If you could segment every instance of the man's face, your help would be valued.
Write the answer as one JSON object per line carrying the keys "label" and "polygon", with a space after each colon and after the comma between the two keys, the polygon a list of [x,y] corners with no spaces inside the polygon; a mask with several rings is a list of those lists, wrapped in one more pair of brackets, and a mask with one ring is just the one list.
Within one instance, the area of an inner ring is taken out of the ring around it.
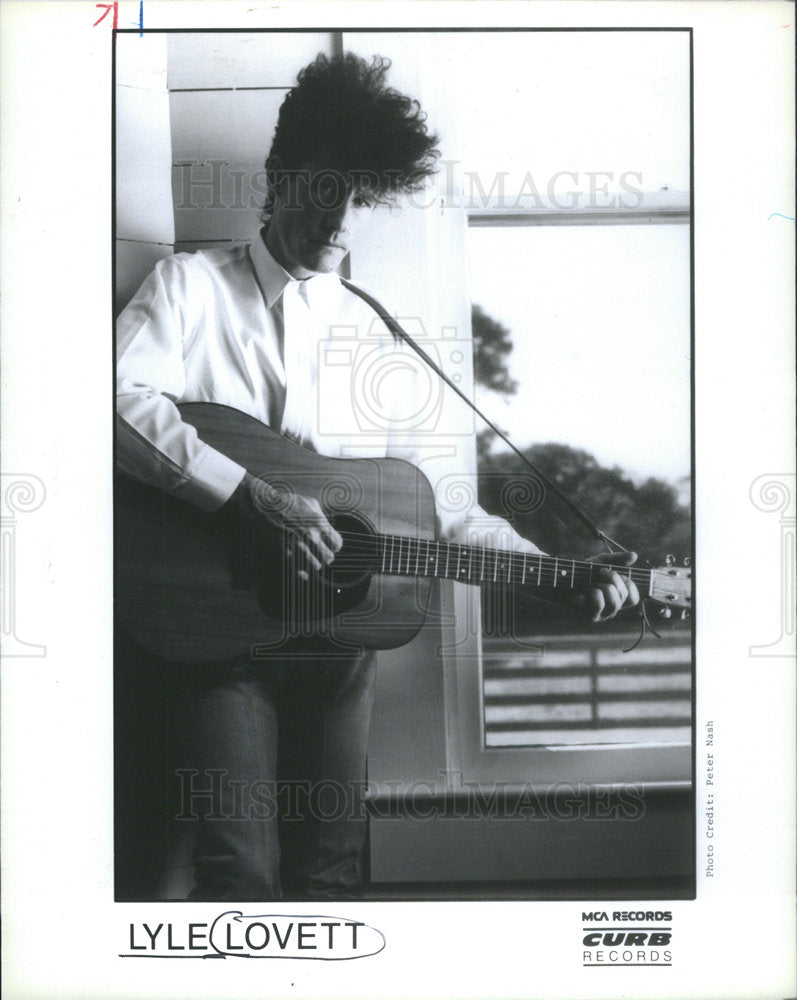
{"label": "man's face", "polygon": [[357,236],[369,221],[373,210],[375,199],[350,188],[345,175],[338,171],[309,163],[305,168],[282,177],[278,185],[272,215],[266,234],[266,244],[274,257],[293,277],[302,280],[315,274],[333,272],[351,249]]}

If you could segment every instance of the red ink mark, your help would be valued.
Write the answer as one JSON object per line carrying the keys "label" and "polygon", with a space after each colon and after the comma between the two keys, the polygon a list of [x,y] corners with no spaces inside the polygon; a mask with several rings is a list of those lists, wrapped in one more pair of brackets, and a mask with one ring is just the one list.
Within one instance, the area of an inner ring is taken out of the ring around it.
{"label": "red ink mark", "polygon": [[95,4],[95,7],[100,8],[105,8],[104,12],[92,26],[96,26],[101,23],[111,10],[113,10],[113,19],[112,24],[113,30],[116,30],[118,25],[118,0],[115,0],[115,2],[106,4],[102,3]]}

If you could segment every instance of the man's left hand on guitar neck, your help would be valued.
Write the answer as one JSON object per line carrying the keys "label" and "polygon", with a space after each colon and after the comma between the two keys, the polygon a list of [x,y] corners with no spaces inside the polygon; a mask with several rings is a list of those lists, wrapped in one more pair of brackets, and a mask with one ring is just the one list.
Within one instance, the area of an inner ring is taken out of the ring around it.
{"label": "man's left hand on guitar neck", "polygon": [[[632,579],[607,566],[599,570],[596,580],[586,593],[569,593],[563,600],[561,592],[557,592],[555,588],[545,595],[561,606],[565,604],[577,608],[580,615],[595,623],[607,621],[615,617],[621,610],[635,606],[639,603],[640,599],[638,588]],[[586,561],[599,563],[610,562],[614,566],[632,566],[638,558],[636,551],[618,551],[593,557]],[[534,543],[513,531],[509,546],[512,551],[526,552],[545,555]]]}
{"label": "man's left hand on guitar neck", "polygon": [[[597,578],[587,592],[569,593],[563,598],[561,592],[553,588],[545,595],[560,606],[569,605],[577,609],[580,616],[585,616],[591,621],[597,623],[613,619],[621,610],[637,605],[640,600],[639,592],[633,580],[607,566],[598,571]],[[523,552],[535,555],[548,555],[529,539],[520,535],[505,520],[487,514],[478,507],[479,517],[472,522],[459,527],[455,534],[470,544],[490,544],[516,552]],[[637,561],[637,553],[630,551],[618,551],[593,557],[586,561],[601,563],[611,562],[612,566],[631,566]]]}
{"label": "man's left hand on guitar neck", "polygon": [[[632,580],[609,568],[600,569],[598,582],[583,599],[584,609],[592,622],[599,622],[611,619],[623,608],[635,606],[639,603],[640,597],[637,587]],[[637,554],[631,551],[615,552],[608,556],[596,557],[590,561],[605,561],[610,558],[612,564],[630,566],[636,562]]]}

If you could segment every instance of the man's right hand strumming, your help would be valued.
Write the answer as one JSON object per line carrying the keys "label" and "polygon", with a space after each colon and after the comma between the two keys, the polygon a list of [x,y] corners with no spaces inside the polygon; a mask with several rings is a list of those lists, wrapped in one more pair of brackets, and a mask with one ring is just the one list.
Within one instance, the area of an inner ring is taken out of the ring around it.
{"label": "man's right hand strumming", "polygon": [[271,547],[282,547],[288,559],[294,562],[299,579],[308,580],[312,571],[317,571],[332,563],[336,552],[342,547],[342,538],[329,522],[316,499],[278,489],[258,477],[247,473],[225,506],[233,512],[237,511],[254,532],[256,537]]}

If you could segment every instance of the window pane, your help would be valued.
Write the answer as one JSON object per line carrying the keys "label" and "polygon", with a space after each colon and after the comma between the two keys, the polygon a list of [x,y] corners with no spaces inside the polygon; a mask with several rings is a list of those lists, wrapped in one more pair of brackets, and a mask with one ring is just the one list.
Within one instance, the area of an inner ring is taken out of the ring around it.
{"label": "window pane", "polygon": [[590,451],[603,464],[617,464],[634,476],[661,476],[674,481],[690,473],[690,351],[689,230],[683,225],[473,227],[468,230],[470,299],[509,329],[514,346],[507,363],[519,386],[516,396],[488,401],[492,411],[518,445],[559,440]]}
{"label": "window pane", "polygon": [[454,172],[460,177],[465,204],[475,205],[485,196],[513,201],[517,195],[570,209],[608,202],[604,189],[616,196],[629,188],[647,191],[688,191],[690,179],[689,136],[689,36],[687,32],[581,32],[532,31],[441,35],[437,54],[446,79],[438,97],[446,129],[441,129]]}
{"label": "window pane", "polygon": [[[678,543],[680,557],[691,552],[689,515],[690,449],[690,348],[689,231],[684,225],[473,227],[469,230],[470,287],[473,302],[508,330],[513,345],[505,364],[518,389],[514,395],[478,390],[487,409],[521,448],[535,446],[534,457],[553,455],[601,482],[603,493],[578,495],[579,502],[600,527],[655,565],[662,563],[670,545]],[[489,746],[688,741],[691,716],[691,623],[663,621],[662,639],[648,637],[633,653],[621,653],[634,642],[637,619],[594,635],[572,635],[572,627],[550,628],[545,607],[529,608],[508,597],[501,601],[485,596],[484,676],[485,743]],[[517,528],[551,553],[584,558],[577,535],[551,535],[543,514],[516,517]],[[490,485],[510,455],[499,440],[481,463],[484,505],[489,507]],[[559,446],[556,452],[539,447],[548,442]]]}

